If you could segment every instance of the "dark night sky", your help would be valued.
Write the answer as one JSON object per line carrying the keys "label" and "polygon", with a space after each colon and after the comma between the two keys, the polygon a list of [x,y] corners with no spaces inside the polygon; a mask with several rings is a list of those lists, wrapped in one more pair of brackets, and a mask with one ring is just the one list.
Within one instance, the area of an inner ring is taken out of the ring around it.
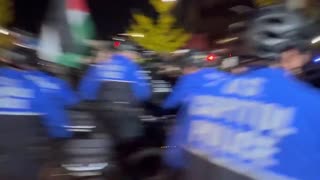
{"label": "dark night sky", "polygon": [[[196,32],[209,32],[213,36],[221,37],[226,30],[232,19],[234,20],[237,16],[233,13],[228,12],[228,8],[238,4],[252,5],[251,0],[180,0],[180,10],[176,11],[182,24],[189,30]],[[155,13],[152,7],[148,4],[148,0],[87,0],[94,21],[96,25],[97,34],[99,39],[104,39],[114,34],[124,32],[130,23],[132,11],[138,10],[150,15],[154,15]],[[48,5],[49,0],[13,0],[15,7],[15,14],[16,19],[13,26],[35,33],[38,33],[40,28],[41,23],[45,15]],[[189,19],[194,13],[198,14],[197,18],[192,21],[181,21]],[[191,29],[187,27],[188,25]]]}
{"label": "dark night sky", "polygon": [[22,0],[15,0],[13,1],[14,9],[14,16],[15,20],[13,24],[13,26],[19,28],[32,32],[37,32],[39,28],[45,12],[47,8],[48,2],[47,0],[30,0],[26,1]]}
{"label": "dark night sky", "polygon": [[[148,4],[148,0],[118,0],[114,1],[106,0],[88,0],[88,4],[91,10],[92,15],[93,19],[96,24],[98,33],[98,37],[105,38],[116,33],[123,32],[129,24],[132,10],[136,9],[143,12],[149,14],[153,13],[152,7]],[[14,0],[15,17],[15,21],[12,26],[34,33],[38,33],[42,21],[45,15],[48,5],[49,0]]]}

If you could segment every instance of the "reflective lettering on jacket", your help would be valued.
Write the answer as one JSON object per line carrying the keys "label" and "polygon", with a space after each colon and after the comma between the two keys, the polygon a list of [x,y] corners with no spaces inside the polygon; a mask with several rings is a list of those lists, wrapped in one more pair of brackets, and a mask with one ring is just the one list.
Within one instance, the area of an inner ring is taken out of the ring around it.
{"label": "reflective lettering on jacket", "polygon": [[26,79],[31,80],[41,91],[45,95],[47,100],[50,104],[47,105],[49,106],[47,109],[45,118],[50,136],[57,138],[58,137],[69,137],[71,134],[65,127],[70,125],[70,121],[68,116],[66,113],[66,108],[77,103],[78,103],[78,98],[71,88],[68,83],[58,78],[49,75],[43,72],[39,71],[30,71],[26,76],[25,74]]}
{"label": "reflective lettering on jacket", "polygon": [[35,85],[24,77],[25,73],[26,72],[6,67],[0,69],[0,115],[39,115],[45,113],[43,106],[46,102],[42,95],[43,95]]}
{"label": "reflective lettering on jacket", "polygon": [[56,84],[49,82],[51,81],[46,80],[42,77],[40,77],[32,75],[27,75],[26,78],[31,80],[37,85],[42,88],[49,89],[60,90],[60,87]]}
{"label": "reflective lettering on jacket", "polygon": [[[319,179],[318,165],[320,161],[320,129],[320,110],[320,92],[290,76],[279,69],[266,68],[252,71],[237,77],[229,77],[222,83],[213,87],[204,86],[195,90],[186,103],[187,109],[176,133],[170,139],[171,146],[175,144],[179,145],[183,144],[184,149],[195,154],[207,157],[208,161],[225,168],[259,180],[290,180],[294,179],[303,180],[315,180]],[[178,159],[173,159],[179,156],[171,156],[172,161],[183,161],[183,156]]]}
{"label": "reflective lettering on jacket", "polygon": [[[295,113],[295,109],[290,107],[284,107],[274,104],[265,104],[257,102],[248,101],[231,98],[231,99],[221,97],[207,96],[196,96],[191,103],[192,105],[189,110],[189,114],[193,116],[200,116],[203,118],[207,118],[209,120],[196,120],[191,123],[191,125],[188,139],[189,143],[198,142],[214,151],[220,151],[226,154],[230,154],[236,156],[243,161],[253,161],[250,163],[260,166],[267,167],[278,162],[273,156],[281,150],[275,145],[285,137],[297,133],[297,129],[291,125]],[[223,119],[223,121],[219,122],[210,121],[211,118]],[[236,111],[241,112],[241,115],[235,113]],[[253,109],[257,112],[252,113]]]}
{"label": "reflective lettering on jacket", "polygon": [[119,82],[130,83],[131,88],[135,97],[140,101],[144,101],[150,98],[151,94],[151,88],[147,78],[141,69],[138,64],[131,60],[126,57],[119,55],[113,55],[110,60],[101,63],[93,66],[89,69],[87,73],[82,80],[80,84],[79,91],[80,94],[83,99],[88,99],[93,100],[97,98],[98,93],[101,88],[100,86],[103,82],[112,81]]}
{"label": "reflective lettering on jacket", "polygon": [[188,98],[188,95],[194,91],[196,89],[202,86],[215,86],[215,85],[220,83],[227,75],[224,73],[217,70],[213,68],[204,68],[194,73],[182,76],[178,81],[174,88],[173,88],[172,92],[166,100],[163,105],[163,108],[167,109],[176,108],[181,105],[182,105],[183,101]]}

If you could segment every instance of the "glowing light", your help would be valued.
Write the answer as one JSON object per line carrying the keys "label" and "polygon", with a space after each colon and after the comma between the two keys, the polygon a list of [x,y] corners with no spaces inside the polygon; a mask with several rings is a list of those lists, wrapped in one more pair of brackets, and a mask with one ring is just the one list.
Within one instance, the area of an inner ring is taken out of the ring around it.
{"label": "glowing light", "polygon": [[142,34],[131,34],[132,37],[144,37],[144,35]]}
{"label": "glowing light", "polygon": [[9,35],[9,31],[8,31],[4,29],[0,29],[0,33],[2,34]]}
{"label": "glowing light", "polygon": [[318,63],[320,62],[320,57],[318,57],[314,59],[313,62]]}
{"label": "glowing light", "polygon": [[171,53],[176,54],[182,54],[190,52],[190,50],[188,49],[180,49],[182,50],[177,50]]}
{"label": "glowing light", "polygon": [[131,34],[125,33],[120,34],[118,35],[125,36],[138,37],[139,37],[143,38],[144,36],[144,34],[136,33],[129,33]]}
{"label": "glowing light", "polygon": [[162,0],[162,2],[175,2],[177,0]]}
{"label": "glowing light", "polygon": [[217,44],[223,44],[231,42],[239,39],[238,37],[231,37],[233,38],[229,38],[217,41]]}
{"label": "glowing light", "polygon": [[207,56],[207,61],[215,61],[217,58],[217,56],[212,54]]}
{"label": "glowing light", "polygon": [[239,5],[235,6],[229,9],[237,13],[241,14],[249,12],[253,10],[252,8],[247,6],[241,5]]}
{"label": "glowing light", "polygon": [[112,40],[119,41],[126,41],[124,39],[118,38],[112,38]]}
{"label": "glowing light", "polygon": [[114,44],[113,44],[115,48],[118,48],[121,44],[121,42],[117,41],[115,41]]}
{"label": "glowing light", "polygon": [[319,42],[320,40],[320,36],[315,37],[314,39],[312,39],[311,43],[314,44]]}

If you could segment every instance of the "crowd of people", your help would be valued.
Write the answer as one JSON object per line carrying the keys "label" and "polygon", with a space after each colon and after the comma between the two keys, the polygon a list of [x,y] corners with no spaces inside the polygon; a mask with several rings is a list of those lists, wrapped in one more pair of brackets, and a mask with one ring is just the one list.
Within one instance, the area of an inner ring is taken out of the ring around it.
{"label": "crowd of people", "polygon": [[[193,158],[205,155],[207,161],[239,174],[231,179],[240,179],[240,176],[245,176],[249,179],[272,179],[287,180],[291,179],[316,180],[319,176],[317,168],[319,154],[318,125],[320,93],[299,79],[302,67],[310,61],[310,53],[307,20],[300,14],[288,11],[279,6],[263,9],[253,21],[248,31],[250,35],[247,43],[253,45],[258,57],[254,64],[249,64],[236,73],[225,72],[213,67],[207,67],[200,51],[192,50],[187,53],[180,63],[183,72],[169,96],[159,108],[159,112],[178,108],[177,121],[171,136],[167,141],[168,146],[177,147],[168,149],[163,155],[164,164],[177,172],[192,167],[188,172],[193,174],[182,179],[200,179],[195,174],[207,174],[206,178],[230,179],[230,173],[220,173],[213,175],[201,168],[192,166]],[[0,179],[38,179],[41,166],[39,145],[44,142],[72,138],[72,133],[65,127],[71,124],[66,109],[85,101],[94,101],[101,102],[98,108],[103,108],[98,118],[103,119],[103,127],[117,145],[117,151],[120,157],[141,142],[143,128],[139,120],[141,104],[150,100],[153,92],[149,79],[135,60],[140,55],[130,46],[123,45],[111,51],[102,51],[81,79],[77,91],[73,90],[67,82],[44,72],[39,67],[39,62],[35,51],[17,46],[3,59],[3,65],[0,70],[0,145],[1,160]]]}

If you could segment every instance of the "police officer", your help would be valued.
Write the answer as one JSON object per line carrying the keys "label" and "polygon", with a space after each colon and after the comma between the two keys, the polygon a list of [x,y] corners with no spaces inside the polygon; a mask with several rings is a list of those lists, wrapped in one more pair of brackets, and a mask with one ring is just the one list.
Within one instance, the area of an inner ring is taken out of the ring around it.
{"label": "police officer", "polygon": [[118,47],[113,49],[114,54],[109,58],[103,59],[99,59],[100,62],[98,62],[90,68],[80,84],[79,88],[79,92],[83,99],[90,100],[97,99],[99,88],[102,83],[107,81],[111,82],[121,82],[130,83],[130,88],[132,91],[136,100],[140,102],[145,101],[149,99],[151,95],[151,91],[150,86],[145,77],[141,72],[141,67],[134,61],[139,57],[135,47],[132,45],[123,43]]}
{"label": "police officer", "polygon": [[163,105],[163,109],[171,109],[179,107],[183,101],[183,99],[187,97],[187,95],[195,89],[203,85],[212,83],[216,83],[220,80],[227,75],[227,74],[216,69],[212,67],[205,67],[206,62],[207,58],[207,54],[206,53],[194,50],[189,51],[186,56],[186,57],[182,59],[182,70],[184,75],[180,77],[173,90],[169,97],[166,100]]}
{"label": "police officer", "polygon": [[40,163],[39,159],[42,154],[39,148],[41,144],[47,142],[45,137],[47,136],[42,124],[49,124],[44,117],[50,104],[46,97],[36,85],[29,80],[25,78],[26,72],[23,70],[28,66],[29,56],[19,48],[15,48],[12,50],[5,52],[5,65],[0,70],[0,102],[0,147],[1,151],[0,170],[0,179],[38,179],[41,164]]}
{"label": "police officer", "polygon": [[[189,95],[193,93],[197,88],[204,86],[211,86],[219,83],[229,75],[227,73],[220,71],[213,67],[205,67],[208,55],[206,53],[194,50],[191,50],[182,61],[182,68],[184,76],[180,77],[172,92],[166,100],[163,105],[163,109],[178,109],[177,119],[178,121],[173,134],[177,133],[179,131],[180,125],[184,120],[185,112],[184,108],[186,103],[189,98]],[[183,161],[180,152],[173,148],[167,151],[164,160],[167,165],[174,169],[178,171],[183,167]],[[170,147],[174,147],[179,145],[178,133],[176,136],[172,136],[172,138],[169,138],[167,143]]]}
{"label": "police officer", "polygon": [[[192,177],[198,179],[262,179],[273,179],[286,180],[290,179],[309,180],[318,179],[320,174],[316,167],[319,162],[319,123],[318,118],[320,114],[318,110],[320,99],[320,94],[310,86],[296,79],[294,75],[306,63],[310,60],[309,46],[310,28],[309,20],[297,13],[287,10],[282,6],[274,6],[263,9],[259,12],[249,28],[250,37],[248,42],[252,44],[257,55],[272,67],[260,68],[244,73],[240,76],[227,78],[224,82],[217,85],[198,88],[189,99],[187,112],[185,118],[185,124],[177,137],[179,141],[184,141],[185,150],[196,157],[204,154],[208,161],[202,161],[192,168],[191,174],[207,174],[204,176]],[[211,172],[219,169],[219,173],[211,174],[203,170],[204,164],[209,161],[213,164]],[[197,158],[191,158],[191,167]]]}
{"label": "police officer", "polygon": [[49,98],[50,104],[50,108],[45,117],[49,120],[45,121],[51,123],[47,125],[50,137],[54,139],[58,138],[66,138],[71,137],[70,132],[66,128],[70,122],[66,113],[66,109],[71,106],[76,105],[79,101],[79,99],[73,91],[68,83],[63,80],[48,74],[43,71],[41,71],[38,63],[38,59],[34,51],[30,53],[34,54],[33,55],[32,60],[30,59],[28,68],[27,69],[25,77],[30,80],[39,87],[44,94]]}
{"label": "police officer", "polygon": [[89,100],[96,100],[100,101],[101,113],[98,112],[100,121],[104,125],[105,129],[113,138],[117,147],[118,157],[123,166],[126,158],[131,152],[138,148],[141,141],[140,139],[143,134],[143,129],[139,117],[141,109],[140,108],[141,103],[148,100],[151,95],[151,89],[146,77],[142,74],[141,69],[135,61],[138,57],[134,47],[128,44],[123,43],[116,49],[114,49],[114,55],[110,58],[98,63],[90,68],[80,84],[80,93],[83,98]]}

